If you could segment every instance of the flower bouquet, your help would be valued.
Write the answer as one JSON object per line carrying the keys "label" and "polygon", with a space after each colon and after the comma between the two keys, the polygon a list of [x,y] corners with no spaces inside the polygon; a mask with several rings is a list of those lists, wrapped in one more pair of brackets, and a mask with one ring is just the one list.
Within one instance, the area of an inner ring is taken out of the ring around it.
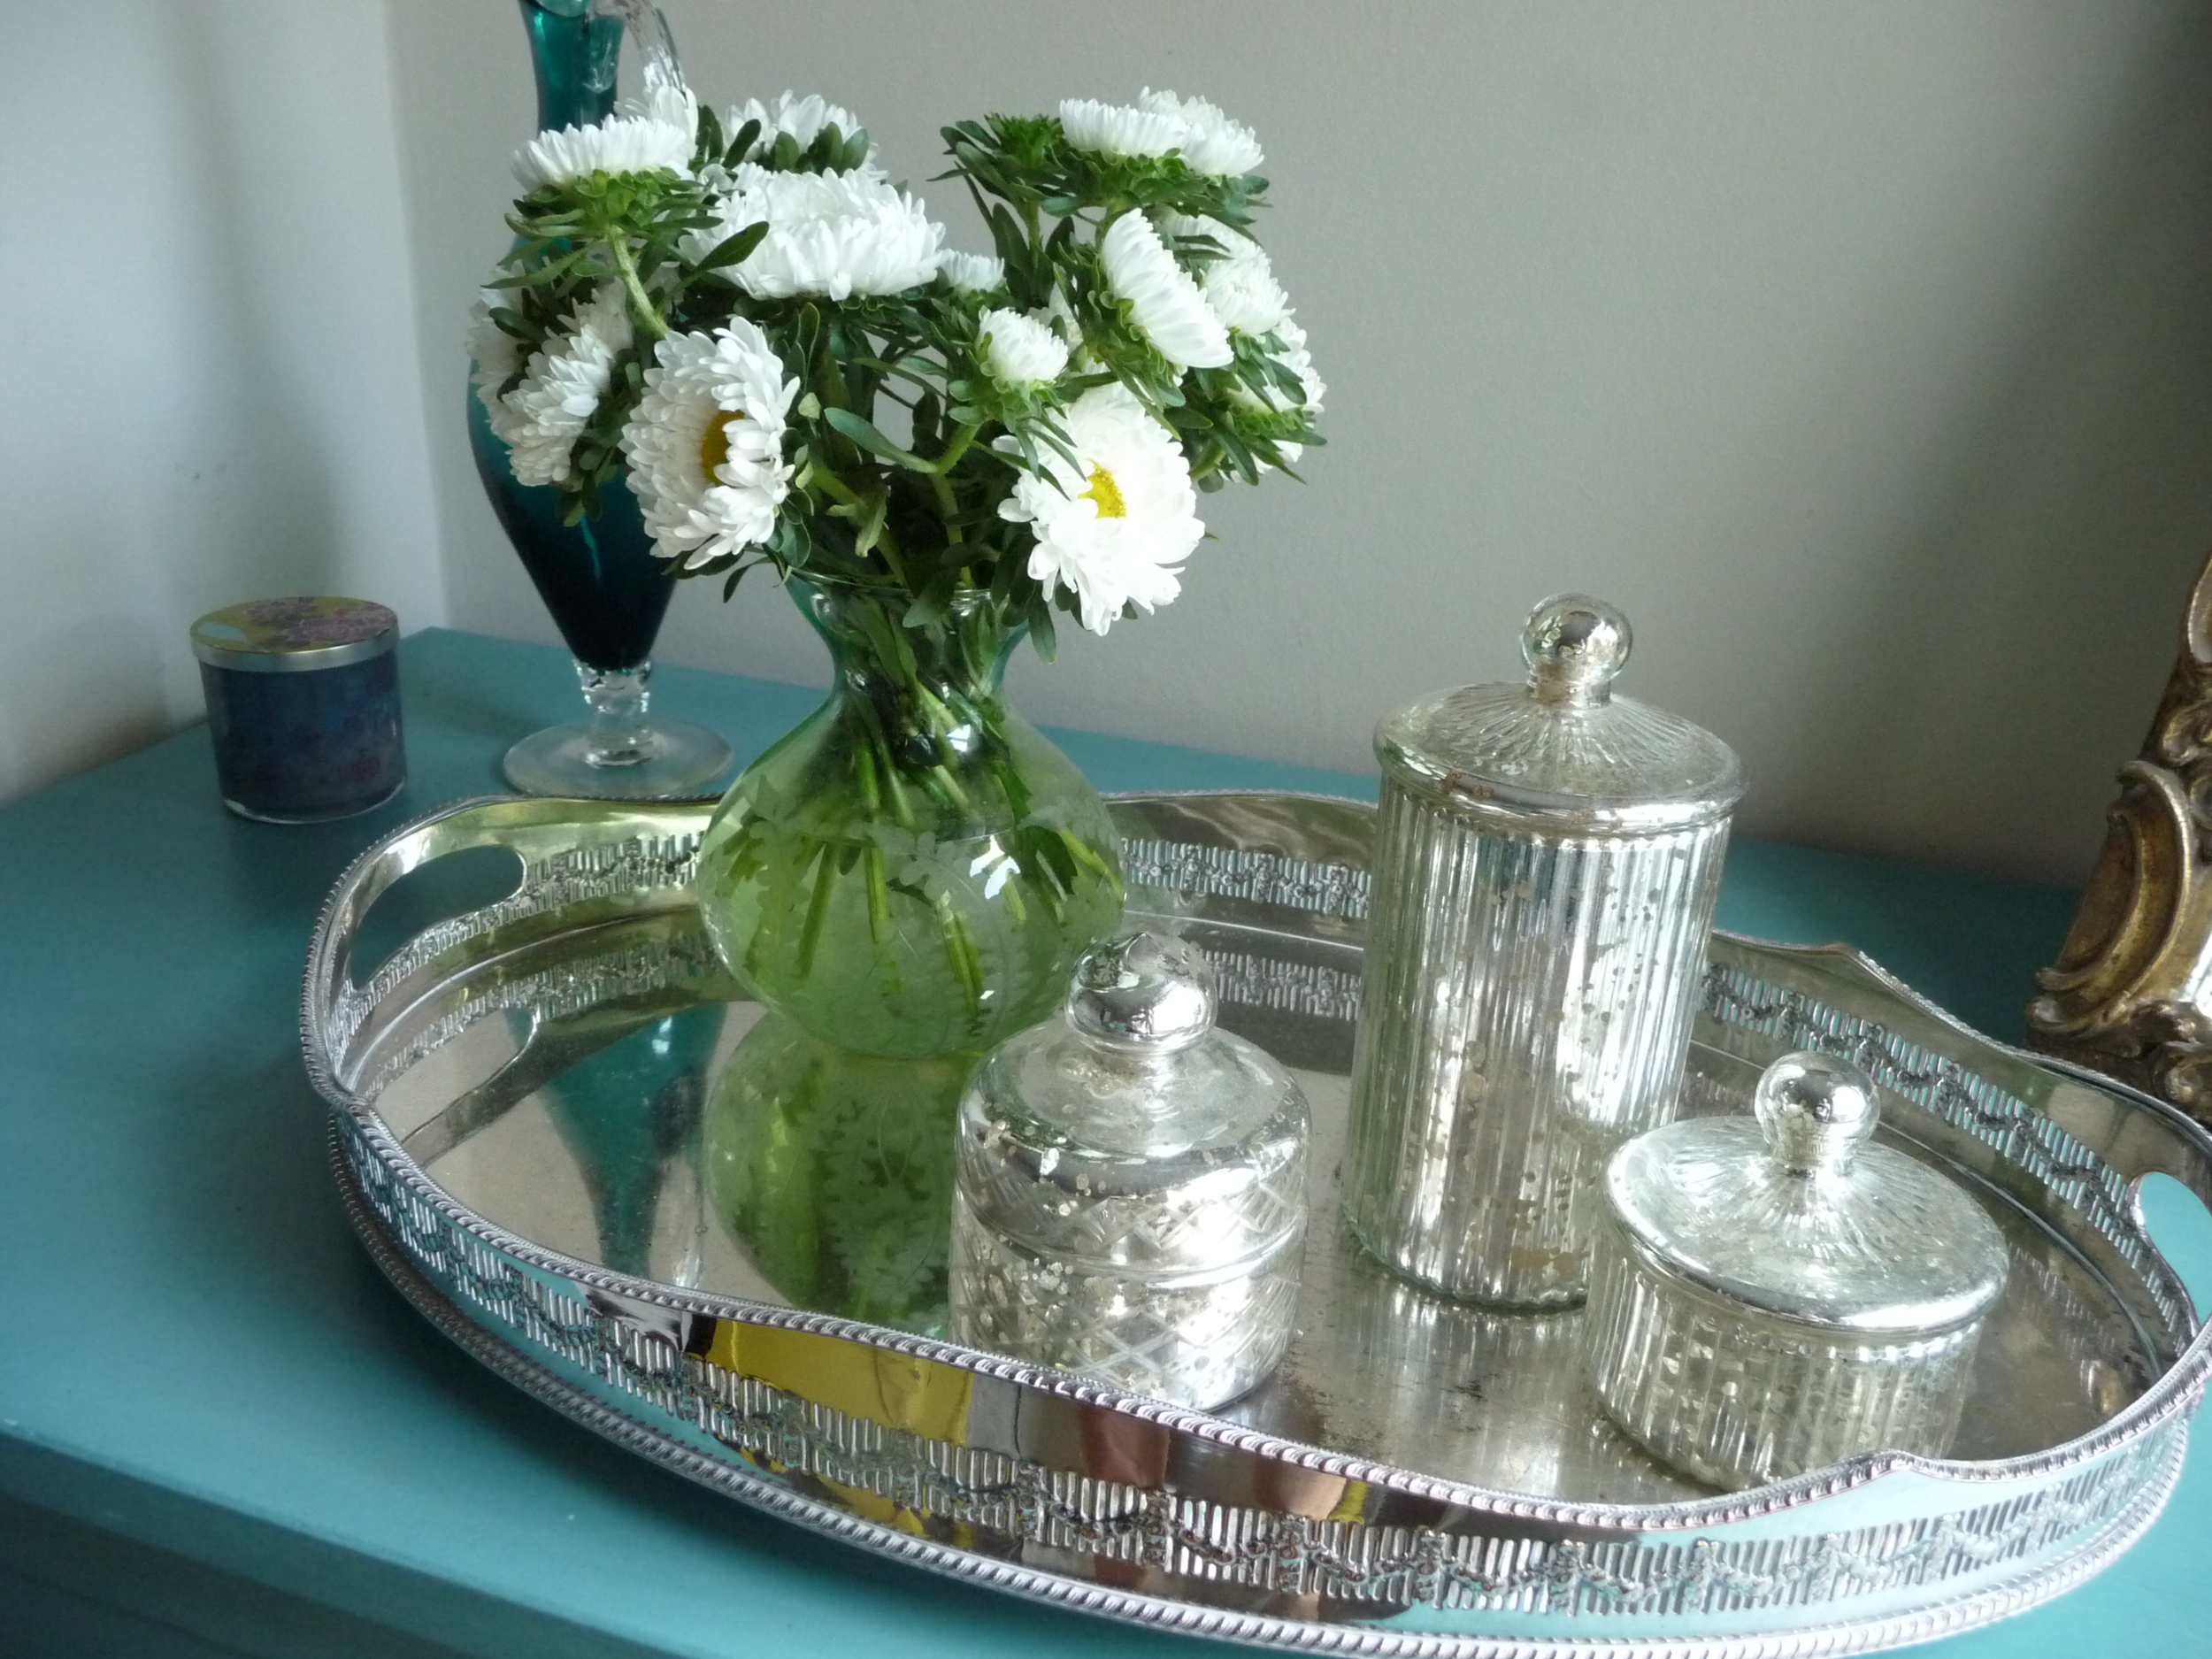
{"label": "flower bouquet", "polygon": [[952,169],[989,228],[991,253],[954,251],[919,200],[887,178],[856,119],[816,96],[709,109],[663,64],[642,94],[600,123],[544,133],[518,155],[514,249],[481,298],[472,338],[479,397],[519,480],[557,487],[572,520],[591,516],[611,480],[626,478],[659,555],[687,576],[721,577],[727,598],[748,572],[766,567],[791,591],[833,651],[837,683],[828,703],[743,774],[715,817],[700,855],[698,898],[717,944],[748,989],[824,1040],[864,1054],[918,1056],[981,1049],[1049,1011],[1076,955],[1118,918],[1117,842],[1099,801],[1072,766],[1002,703],[1002,666],[1024,634],[1048,658],[1061,616],[1094,633],[1176,598],[1184,565],[1204,534],[1196,494],[1291,467],[1311,442],[1324,391],[1285,294],[1249,229],[1265,189],[1256,137],[1207,101],[1148,91],[1129,107],[1073,99],[1048,116],[995,116],[944,128]]}

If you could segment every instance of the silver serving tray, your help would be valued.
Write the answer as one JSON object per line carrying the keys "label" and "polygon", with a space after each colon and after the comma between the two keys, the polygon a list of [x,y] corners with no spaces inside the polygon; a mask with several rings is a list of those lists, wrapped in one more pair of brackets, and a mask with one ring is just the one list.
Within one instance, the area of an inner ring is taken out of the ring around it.
{"label": "silver serving tray", "polygon": [[[467,803],[395,832],[365,853],[334,891],[313,936],[303,1012],[307,1067],[333,1109],[333,1162],[355,1225],[380,1268],[434,1324],[505,1378],[620,1443],[751,1503],[886,1555],[1018,1594],[1148,1624],[1285,1647],[1402,1655],[1827,1655],[1916,1641],[1995,1619],[2056,1594],[2101,1568],[2144,1531],[2174,1486],[2212,1344],[2143,1225],[2136,1184],[2160,1171],[2212,1199],[2212,1137],[2159,1102],[1988,1042],[1851,953],[1716,937],[1687,1081],[1687,1110],[1740,1110],[1763,1061],[1799,1046],[1848,1052],[1882,1085],[1886,1137],[1965,1180],[2004,1225],[2016,1258],[1953,1458],[1874,1454],[1780,1485],[1720,1496],[1667,1472],[1623,1440],[1592,1402],[1573,1359],[1578,1315],[1504,1317],[1441,1302],[1387,1278],[1340,1240],[1333,1217],[1374,811],[1360,803],[1282,795],[1204,795],[1118,799],[1133,913],[1184,932],[1216,961],[1227,1023],[1300,1070],[1321,1137],[1299,1334],[1275,1379],[1220,1415],[1198,1414],[897,1328],[792,1305],[714,1217],[701,1113],[717,1068],[758,1013],[723,977],[687,894],[706,806],[507,799]],[[472,859],[522,870],[511,894],[465,899]],[[926,1213],[914,1232],[916,1261],[934,1247]]]}

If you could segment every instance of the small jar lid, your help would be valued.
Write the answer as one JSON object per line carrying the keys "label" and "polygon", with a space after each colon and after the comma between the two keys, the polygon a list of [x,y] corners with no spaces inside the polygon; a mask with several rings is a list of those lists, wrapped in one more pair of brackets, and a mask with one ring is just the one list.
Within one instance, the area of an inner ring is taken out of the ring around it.
{"label": "small jar lid", "polygon": [[1137,932],[1108,940],[1088,949],[1077,964],[1066,1004],[1068,1024],[1087,1040],[1113,1051],[1134,1055],[1168,1055],[1191,1047],[1213,1028],[1217,1009],[1214,970],[1201,954],[1179,940],[1150,932]]}
{"label": "small jar lid", "polygon": [[1804,1050],[1778,1059],[1762,1076],[1755,1095],[1755,1117],[1681,1120],[1634,1139],[1613,1156],[1604,1180],[1605,1203],[1645,1261],[1725,1301],[1816,1327],[1902,1336],[1949,1331],[1983,1317],[2001,1294],[2009,1260],[2001,1233],[1984,1209],[1943,1174],[1898,1151],[1868,1143],[1879,1113],[1875,1087],[1854,1064],[1837,1057]]}
{"label": "small jar lid", "polygon": [[386,654],[394,649],[398,640],[398,621],[392,610],[373,602],[336,596],[292,596],[245,603],[210,612],[196,621],[191,629],[192,648],[200,662],[219,668],[252,672],[288,672],[341,667]]}
{"label": "small jar lid", "polygon": [[1431,694],[1399,710],[1377,728],[1376,749],[1386,770],[1407,787],[1461,810],[1525,818],[1545,826],[1650,833],[1704,824],[1724,817],[1743,791],[1740,764],[1729,745],[1688,720],[1611,694],[1611,682],[1628,660],[1633,637],[1625,616],[1602,600],[1571,593],[1548,599],[1532,610],[1523,629],[1522,651],[1530,671],[1525,684],[1488,684]]}

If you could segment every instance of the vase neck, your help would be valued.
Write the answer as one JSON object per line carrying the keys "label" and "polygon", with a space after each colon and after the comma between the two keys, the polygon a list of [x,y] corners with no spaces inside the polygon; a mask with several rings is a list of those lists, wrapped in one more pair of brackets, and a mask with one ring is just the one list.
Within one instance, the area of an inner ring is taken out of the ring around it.
{"label": "vase neck", "polygon": [[530,42],[538,101],[538,126],[541,131],[603,122],[612,111],[617,88],[617,65],[623,30],[619,17],[593,14],[588,0],[518,0]]}
{"label": "vase neck", "polygon": [[794,579],[788,585],[803,612],[829,648],[840,688],[883,703],[902,703],[917,688],[940,699],[994,704],[999,700],[1005,665],[1026,627],[1008,618],[1003,607],[984,590],[956,594],[942,616],[911,626],[904,619],[913,601],[898,589]]}

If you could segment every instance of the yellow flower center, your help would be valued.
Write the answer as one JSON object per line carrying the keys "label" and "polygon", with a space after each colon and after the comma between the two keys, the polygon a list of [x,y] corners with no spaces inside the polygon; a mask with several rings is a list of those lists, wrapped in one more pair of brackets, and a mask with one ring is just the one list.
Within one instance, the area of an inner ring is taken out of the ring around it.
{"label": "yellow flower center", "polygon": [[1125,498],[1112,473],[1102,466],[1094,466],[1088,475],[1088,486],[1078,497],[1094,501],[1098,518],[1123,518],[1126,516]]}
{"label": "yellow flower center", "polygon": [[746,419],[742,411],[723,413],[707,425],[703,434],[700,445],[700,456],[703,474],[709,483],[718,482],[718,469],[726,461],[729,450],[728,427],[731,422]]}

